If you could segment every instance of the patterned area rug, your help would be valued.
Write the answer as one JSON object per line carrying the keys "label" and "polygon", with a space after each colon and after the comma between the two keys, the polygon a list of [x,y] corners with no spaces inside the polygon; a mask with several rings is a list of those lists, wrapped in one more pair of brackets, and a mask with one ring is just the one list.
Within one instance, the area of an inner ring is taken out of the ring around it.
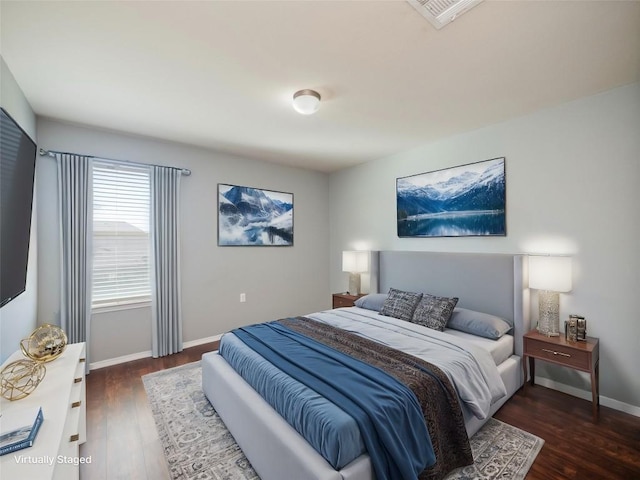
{"label": "patterned area rug", "polygon": [[[254,480],[259,478],[225,426],[206,398],[201,388],[201,374],[200,361],[190,364],[146,375],[142,377],[172,478],[176,480]],[[544,443],[540,438],[492,418],[470,440],[475,461],[473,465],[456,470],[447,476],[446,480],[523,480]]]}

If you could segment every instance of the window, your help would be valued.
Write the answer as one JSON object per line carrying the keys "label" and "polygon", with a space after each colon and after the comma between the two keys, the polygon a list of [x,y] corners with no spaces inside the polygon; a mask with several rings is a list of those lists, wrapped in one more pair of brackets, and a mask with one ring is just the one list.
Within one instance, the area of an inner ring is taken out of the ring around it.
{"label": "window", "polygon": [[150,253],[149,220],[150,198],[149,173],[147,168],[119,164],[100,160],[93,163],[93,273],[92,308],[107,307],[151,301],[150,282]]}

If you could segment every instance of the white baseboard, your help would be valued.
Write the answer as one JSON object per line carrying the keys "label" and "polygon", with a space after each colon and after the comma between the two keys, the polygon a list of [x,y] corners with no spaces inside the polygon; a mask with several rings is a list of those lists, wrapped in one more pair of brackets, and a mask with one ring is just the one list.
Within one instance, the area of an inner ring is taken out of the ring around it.
{"label": "white baseboard", "polygon": [[153,352],[149,351],[144,351],[146,352],[141,352],[118,357],[90,363],[90,370],[95,370],[119,364],[141,359],[151,357]]}
{"label": "white baseboard", "polygon": [[[535,383],[548,388],[560,391],[569,395],[577,397],[585,400],[592,401],[592,396],[591,391],[587,391],[545,378],[536,376]],[[636,416],[640,418],[640,407],[635,406],[607,397],[600,395],[600,404],[604,406]]]}
{"label": "white baseboard", "polygon": [[221,339],[222,335],[223,334],[219,334],[213,336],[199,339],[185,342],[183,342],[183,348],[187,348],[217,341]]}
{"label": "white baseboard", "polygon": [[[141,352],[95,362],[90,363],[90,370],[94,370],[132,361],[152,357],[152,351],[144,351],[146,352]],[[183,348],[188,348],[220,340],[222,334],[209,337],[183,342]]]}

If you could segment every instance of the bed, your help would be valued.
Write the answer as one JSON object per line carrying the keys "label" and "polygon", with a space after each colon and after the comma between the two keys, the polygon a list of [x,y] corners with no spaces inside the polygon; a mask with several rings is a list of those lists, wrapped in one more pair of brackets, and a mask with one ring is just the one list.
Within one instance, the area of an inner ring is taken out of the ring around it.
{"label": "bed", "polygon": [[[468,408],[464,410],[464,426],[470,438],[522,384],[521,356],[522,352],[522,334],[529,330],[528,307],[528,292],[523,281],[527,257],[518,255],[486,254],[456,254],[425,252],[377,252],[372,284],[379,292],[385,292],[392,288],[416,292],[427,292],[434,295],[459,297],[458,307],[500,316],[512,325],[507,346],[467,337],[464,341],[476,342],[478,348],[486,350],[496,362],[498,372],[507,393],[486,406],[486,415],[473,416]],[[273,480],[286,478],[307,479],[332,479],[367,480],[375,478],[371,460],[365,450],[346,465],[335,468],[322,456],[250,386],[217,351],[203,355],[203,390],[262,479]],[[378,321],[365,310],[355,307],[334,312],[317,312],[307,316],[322,321],[337,315],[337,323],[359,317]],[[445,331],[443,335],[464,336],[462,332]]]}

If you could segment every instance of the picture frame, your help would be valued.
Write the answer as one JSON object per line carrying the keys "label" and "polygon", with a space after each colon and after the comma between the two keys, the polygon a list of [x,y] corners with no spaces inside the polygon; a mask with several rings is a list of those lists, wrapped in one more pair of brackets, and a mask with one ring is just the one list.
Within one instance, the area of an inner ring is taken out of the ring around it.
{"label": "picture frame", "polygon": [[584,316],[574,314],[569,316],[569,320],[565,322],[565,336],[566,340],[570,342],[583,341],[587,341],[586,328],[586,320]]}
{"label": "picture frame", "polygon": [[577,316],[576,322],[577,324],[577,336],[576,334],[577,341],[587,341],[586,328],[586,320],[585,318],[581,316]]}
{"label": "picture frame", "polygon": [[506,183],[505,156],[492,159],[404,177],[396,178],[397,231],[398,237],[452,237],[477,236],[506,236]]}
{"label": "picture frame", "polygon": [[218,246],[293,246],[294,236],[293,224],[294,216],[294,202],[293,193],[222,183],[218,183]]}
{"label": "picture frame", "polygon": [[570,316],[569,320],[565,322],[565,338],[567,341],[572,343],[577,341],[577,321],[574,316]]}

